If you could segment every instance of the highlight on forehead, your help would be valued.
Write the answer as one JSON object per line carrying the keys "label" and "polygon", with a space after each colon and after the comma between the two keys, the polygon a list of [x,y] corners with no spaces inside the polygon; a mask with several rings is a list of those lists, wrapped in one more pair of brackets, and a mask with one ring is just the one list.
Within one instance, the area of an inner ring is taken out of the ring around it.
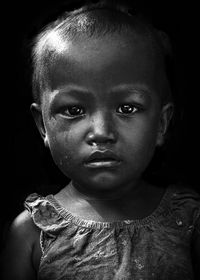
{"label": "highlight on forehead", "polygon": [[65,47],[64,41],[67,39],[74,39],[74,38],[84,34],[89,37],[102,36],[108,34],[119,33],[127,31],[130,36],[130,31],[139,32],[143,34],[146,32],[148,34],[150,30],[145,22],[145,25],[140,19],[136,18],[127,18],[127,14],[124,15],[122,12],[116,10],[102,9],[96,9],[88,10],[80,9],[79,12],[69,14],[50,25],[42,32],[36,38],[36,43],[33,49],[33,55],[42,55],[46,50],[50,51],[57,49],[57,52],[63,51]]}
{"label": "highlight on forehead", "polygon": [[37,48],[37,53],[38,55],[42,55],[42,53],[46,50],[51,51],[55,51],[59,54],[64,52],[67,47],[67,42],[63,40],[62,36],[60,35],[58,31],[53,30],[50,32],[45,36],[47,38],[42,38],[44,39],[39,41]]}
{"label": "highlight on forehead", "polygon": [[60,18],[56,21],[48,25],[36,38],[33,50],[33,94],[36,102],[40,103],[40,96],[44,90],[48,88],[48,74],[49,66],[53,64],[58,55],[64,52],[75,38],[79,38],[84,35],[88,37],[102,37],[106,35],[116,33],[131,36],[136,33],[146,37],[154,46],[154,51],[159,52],[163,57],[169,50],[169,46],[166,35],[158,32],[140,16],[136,15],[131,16],[128,12],[124,12],[123,9],[119,10],[107,7],[95,7],[91,6],[91,8],[84,7],[69,13],[65,13],[63,17]]}

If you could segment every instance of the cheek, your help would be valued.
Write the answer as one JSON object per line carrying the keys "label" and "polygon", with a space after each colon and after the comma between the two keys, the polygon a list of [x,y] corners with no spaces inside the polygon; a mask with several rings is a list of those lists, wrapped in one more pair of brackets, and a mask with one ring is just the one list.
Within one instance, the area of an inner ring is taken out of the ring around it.
{"label": "cheek", "polygon": [[46,128],[48,140],[51,152],[53,159],[60,169],[67,168],[65,169],[73,168],[77,164],[78,156],[77,152],[84,140],[85,131],[87,130],[86,123],[82,121],[76,122],[69,121],[58,116],[57,118],[51,118],[46,124]]}
{"label": "cheek", "polygon": [[76,159],[77,151],[76,153],[78,143],[77,142],[77,137],[69,130],[70,131],[60,132],[56,132],[49,133],[49,144],[51,153],[54,161],[58,167],[62,170],[67,170],[73,168],[73,167],[76,163]]}
{"label": "cheek", "polygon": [[[124,152],[134,163],[143,161],[148,163],[152,156],[154,152],[156,144],[157,135],[158,127],[158,122],[156,118],[155,120],[151,121],[140,121],[136,123],[130,128],[123,132],[124,138]],[[125,127],[121,129],[125,130]]]}
{"label": "cheek", "polygon": [[53,122],[52,120],[48,126],[47,125],[47,130],[48,138],[50,143],[51,149],[55,149],[60,150],[63,154],[63,152],[68,150],[70,151],[74,149],[79,143],[82,140],[84,132],[83,125],[79,124],[80,125],[70,125],[68,121],[66,120],[60,120],[58,116],[58,119],[56,119],[54,127],[52,124]]}

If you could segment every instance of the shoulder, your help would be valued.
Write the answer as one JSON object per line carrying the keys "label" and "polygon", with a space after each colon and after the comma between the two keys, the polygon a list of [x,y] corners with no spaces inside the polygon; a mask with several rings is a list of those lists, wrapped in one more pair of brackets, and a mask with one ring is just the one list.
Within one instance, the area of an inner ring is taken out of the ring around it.
{"label": "shoulder", "polygon": [[169,198],[170,204],[170,210],[173,215],[173,217],[176,217],[177,221],[181,222],[181,224],[185,224],[188,228],[192,230],[194,233],[193,235],[197,233],[200,235],[200,194],[195,190],[191,188],[186,186],[182,186],[178,185],[179,186],[172,186],[169,188],[170,200]]}
{"label": "shoulder", "polygon": [[169,187],[171,196],[171,200],[172,204],[173,205],[178,209],[185,209],[186,212],[190,211],[195,212],[194,214],[198,215],[200,210],[200,194],[198,193],[192,188],[185,186],[178,185],[174,185]]}
{"label": "shoulder", "polygon": [[16,217],[12,223],[8,231],[6,243],[2,258],[3,262],[3,274],[6,279],[16,279],[14,276],[19,275],[18,279],[34,279],[35,273],[35,268],[33,264],[34,253],[36,246],[39,241],[39,230],[34,224],[31,217],[30,213],[26,210],[25,210]]}
{"label": "shoulder", "polygon": [[10,240],[19,240],[23,240],[24,244],[27,245],[29,244],[29,247],[31,247],[31,245],[35,239],[36,236],[38,236],[39,231],[37,227],[35,225],[33,221],[30,212],[27,210],[25,210],[19,214],[13,221],[10,226],[8,233],[7,239]]}
{"label": "shoulder", "polygon": [[194,189],[189,186],[181,185],[170,185],[167,189],[164,200],[166,204],[167,208],[167,212],[169,211],[170,215],[166,216],[168,217],[167,221],[170,224],[170,228],[173,224],[173,229],[177,233],[178,228],[178,235],[181,239],[181,242],[188,242],[192,253],[192,260],[194,269],[195,279],[200,279],[200,194]]}
{"label": "shoulder", "polygon": [[193,236],[192,245],[192,260],[194,268],[195,275],[195,279],[200,279],[200,232],[197,228],[194,232]]}
{"label": "shoulder", "polygon": [[21,236],[25,237],[26,235],[28,239],[32,239],[32,238],[36,232],[38,233],[37,227],[34,224],[31,216],[28,210],[25,210],[19,214],[14,220],[11,225],[10,230],[10,234],[14,234],[18,236],[20,238]]}
{"label": "shoulder", "polygon": [[[184,195],[188,195],[189,197],[193,197],[199,199],[200,195],[194,188],[188,185],[182,184],[172,184],[174,185],[169,185],[168,188],[169,188],[174,192],[177,194]],[[199,186],[199,190],[200,192],[200,188]]]}

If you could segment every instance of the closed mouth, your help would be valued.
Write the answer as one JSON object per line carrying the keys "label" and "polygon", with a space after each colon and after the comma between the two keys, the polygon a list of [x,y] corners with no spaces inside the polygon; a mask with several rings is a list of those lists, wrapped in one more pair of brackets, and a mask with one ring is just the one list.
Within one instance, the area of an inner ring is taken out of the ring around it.
{"label": "closed mouth", "polygon": [[104,159],[106,160],[96,160],[89,162],[85,164],[87,167],[94,168],[104,168],[115,167],[119,165],[120,163],[120,161],[113,160],[109,159]]}
{"label": "closed mouth", "polygon": [[85,165],[86,166],[90,168],[111,168],[116,167],[120,165],[121,161],[113,152],[109,151],[96,151],[89,156],[84,163]]}

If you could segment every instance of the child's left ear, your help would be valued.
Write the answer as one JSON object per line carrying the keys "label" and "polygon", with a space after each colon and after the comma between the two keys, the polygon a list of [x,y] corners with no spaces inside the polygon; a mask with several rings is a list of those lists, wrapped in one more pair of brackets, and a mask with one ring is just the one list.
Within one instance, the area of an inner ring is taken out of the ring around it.
{"label": "child's left ear", "polygon": [[162,108],[160,116],[159,126],[158,128],[157,143],[156,141],[157,146],[162,146],[164,142],[165,135],[167,131],[170,121],[173,115],[174,110],[174,106],[172,102],[165,104]]}

